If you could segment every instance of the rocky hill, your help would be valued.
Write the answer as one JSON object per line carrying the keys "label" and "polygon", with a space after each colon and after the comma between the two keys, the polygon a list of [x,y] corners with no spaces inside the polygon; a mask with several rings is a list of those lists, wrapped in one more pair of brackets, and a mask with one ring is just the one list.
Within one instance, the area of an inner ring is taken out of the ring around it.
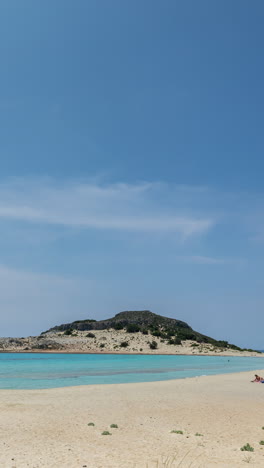
{"label": "rocky hill", "polygon": [[92,319],[80,320],[56,326],[44,332],[39,336],[23,338],[0,338],[0,352],[39,352],[122,353],[187,354],[195,354],[204,355],[208,354],[235,355],[256,355],[260,353],[247,349],[242,349],[225,341],[220,341],[195,331],[185,322],[172,318],[165,317],[146,310],[142,311],[127,311],[119,313],[108,319],[97,321]]}
{"label": "rocky hill", "polygon": [[192,340],[201,343],[208,343],[220,347],[224,347],[228,346],[234,349],[241,349],[233,345],[228,345],[228,341],[220,341],[202,334],[194,330],[185,322],[172,318],[162,316],[147,310],[141,311],[126,311],[118,313],[113,317],[108,319],[97,321],[92,319],[82,320],[56,326],[43,333],[58,332],[63,332],[67,334],[76,331],[107,330],[112,329],[119,330],[126,329],[126,331],[131,333],[140,332],[147,334],[149,332],[152,336],[161,338],[169,341],[169,344],[180,344],[184,340]]}
{"label": "rocky hill", "polygon": [[117,329],[123,328],[130,324],[138,325],[140,328],[149,327],[166,327],[176,328],[178,327],[192,330],[190,326],[186,323],[177,319],[169,318],[159,315],[147,310],[141,311],[126,311],[118,313],[113,317],[108,319],[97,321],[92,319],[80,320],[65,324],[53,327],[48,331],[63,331],[73,329],[82,331],[85,330],[100,330],[112,328]]}

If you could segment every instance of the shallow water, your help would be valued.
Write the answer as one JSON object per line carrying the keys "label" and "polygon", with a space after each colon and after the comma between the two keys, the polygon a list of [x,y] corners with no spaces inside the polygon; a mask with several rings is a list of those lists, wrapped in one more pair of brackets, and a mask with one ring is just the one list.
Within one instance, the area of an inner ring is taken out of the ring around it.
{"label": "shallow water", "polygon": [[263,368],[264,360],[257,357],[196,356],[135,355],[61,354],[43,354],[39,353],[33,354],[5,353],[0,355],[0,389],[38,389],[97,384],[106,384],[140,382],[167,380],[205,375],[211,375],[247,371]]}

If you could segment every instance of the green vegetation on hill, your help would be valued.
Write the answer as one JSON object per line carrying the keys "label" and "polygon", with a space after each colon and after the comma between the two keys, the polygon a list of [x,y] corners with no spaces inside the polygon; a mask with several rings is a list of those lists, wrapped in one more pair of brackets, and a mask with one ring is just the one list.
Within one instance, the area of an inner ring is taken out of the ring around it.
{"label": "green vegetation on hill", "polygon": [[[111,329],[120,330],[125,329],[127,333],[135,333],[140,332],[144,334],[148,334],[162,339],[171,345],[180,345],[182,341],[191,340],[199,344],[206,343],[218,348],[227,348],[240,351],[243,350],[235,345],[231,344],[223,340],[216,340],[193,330],[187,323],[179,320],[158,315],[148,310],[142,311],[127,311],[116,314],[114,317],[104,320],[97,321],[92,319],[83,320],[79,320],[66,324],[56,326],[47,331],[61,331],[70,335],[75,330],[85,331]],[[248,349],[244,351],[254,351]]]}

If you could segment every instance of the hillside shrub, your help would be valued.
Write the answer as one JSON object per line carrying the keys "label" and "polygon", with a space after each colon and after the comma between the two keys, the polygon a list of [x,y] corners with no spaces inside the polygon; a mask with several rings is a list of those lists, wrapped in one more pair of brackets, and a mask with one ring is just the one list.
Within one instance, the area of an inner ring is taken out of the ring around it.
{"label": "hillside shrub", "polygon": [[122,330],[124,328],[121,322],[117,322],[112,324],[112,328],[116,330]]}
{"label": "hillside shrub", "polygon": [[129,346],[129,343],[126,341],[124,341],[120,343],[120,347],[121,347],[125,348]]}
{"label": "hillside shrub", "polygon": [[140,327],[136,324],[130,323],[132,324],[128,324],[126,328],[127,333],[135,333],[140,331]]}
{"label": "hillside shrub", "polygon": [[182,343],[181,339],[178,337],[177,336],[174,340],[174,344],[177,345],[181,345]]}
{"label": "hillside shrub", "polygon": [[181,339],[177,337],[175,338],[173,338],[169,339],[167,343],[171,345],[181,345],[182,343]]}
{"label": "hillside shrub", "polygon": [[95,334],[94,334],[90,332],[86,335],[86,337],[91,338],[95,338]]}
{"label": "hillside shrub", "polygon": [[153,341],[149,343],[149,344],[150,349],[154,349],[153,350],[157,349],[158,345],[158,343],[157,342],[153,340]]}
{"label": "hillside shrub", "polygon": [[65,329],[64,335],[72,335],[73,331],[73,329],[67,329],[66,331]]}

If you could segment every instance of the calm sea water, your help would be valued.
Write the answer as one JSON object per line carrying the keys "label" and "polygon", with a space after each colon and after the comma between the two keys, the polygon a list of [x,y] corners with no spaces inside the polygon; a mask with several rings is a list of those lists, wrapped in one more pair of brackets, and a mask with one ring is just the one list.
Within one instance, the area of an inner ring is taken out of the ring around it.
{"label": "calm sea water", "polygon": [[198,356],[130,355],[110,355],[46,354],[25,354],[8,353],[0,355],[0,389],[37,389],[96,384],[107,384],[154,381],[174,379],[205,375],[210,375],[260,369],[264,367],[264,362],[261,358],[210,356]]}

